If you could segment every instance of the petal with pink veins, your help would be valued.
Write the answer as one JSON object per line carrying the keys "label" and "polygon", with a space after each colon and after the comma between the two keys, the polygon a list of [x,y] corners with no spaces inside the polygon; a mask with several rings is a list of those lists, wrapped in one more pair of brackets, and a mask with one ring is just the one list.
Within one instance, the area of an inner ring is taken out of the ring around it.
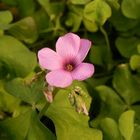
{"label": "petal with pink veins", "polygon": [[80,37],[77,35],[73,33],[69,33],[65,35],[61,37],[60,36],[56,43],[56,52],[63,57],[65,58],[63,59],[68,58],[72,58],[76,56],[79,50],[80,44]]}
{"label": "petal with pink veins", "polygon": [[78,80],[81,81],[86,79],[92,76],[94,72],[94,65],[87,63],[83,63],[79,64],[72,72],[71,71],[72,77],[74,80]]}
{"label": "petal with pink veins", "polygon": [[52,70],[54,70],[62,68],[62,64],[63,66],[62,62],[62,58],[54,51],[48,48],[45,48],[41,49],[38,53],[38,57],[40,66],[45,69]]}
{"label": "petal with pink veins", "polygon": [[70,73],[66,71],[62,70],[57,70],[49,72],[46,76],[46,79],[50,86],[51,85],[52,86],[64,88],[69,86],[69,84],[70,86],[72,82],[72,78]]}
{"label": "petal with pink veins", "polygon": [[80,47],[78,53],[76,57],[76,59],[78,62],[79,63],[83,61],[87,55],[91,47],[91,41],[90,41],[86,39],[81,39],[80,43]]}

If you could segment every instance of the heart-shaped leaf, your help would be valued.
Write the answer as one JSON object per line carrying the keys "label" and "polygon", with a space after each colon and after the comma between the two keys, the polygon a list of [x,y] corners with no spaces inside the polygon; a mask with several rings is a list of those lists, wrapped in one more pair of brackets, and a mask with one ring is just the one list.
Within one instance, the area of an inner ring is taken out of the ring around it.
{"label": "heart-shaped leaf", "polygon": [[[109,5],[103,0],[95,0],[91,2],[86,5],[84,11],[84,23],[86,27],[89,31],[97,31],[98,27],[98,26],[102,26],[107,20],[110,16],[111,18],[111,9]],[[91,28],[90,30],[90,25],[94,27],[93,29]]]}
{"label": "heart-shaped leaf", "polygon": [[[68,99],[68,96],[71,90],[71,89],[62,89],[57,92],[53,102],[49,107],[46,113],[47,116],[54,122],[56,130],[57,138],[59,140],[72,140],[70,139],[76,140],[80,138],[82,140],[102,140],[102,135],[101,131],[89,127],[88,124],[88,119],[90,118],[82,114],[78,114],[75,110],[74,107],[72,107]],[[86,94],[85,101],[87,108],[90,108],[88,107],[91,101],[91,99],[88,94],[86,90],[84,85],[80,83],[74,83],[74,84],[71,88],[73,89],[76,85],[77,86],[81,87],[83,91]],[[74,128],[73,126],[74,124]]]}

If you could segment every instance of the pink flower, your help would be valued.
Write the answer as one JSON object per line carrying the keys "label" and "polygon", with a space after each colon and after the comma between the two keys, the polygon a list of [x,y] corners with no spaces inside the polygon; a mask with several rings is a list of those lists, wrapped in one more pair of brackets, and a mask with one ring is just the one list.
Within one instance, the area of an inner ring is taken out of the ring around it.
{"label": "pink flower", "polygon": [[84,80],[92,76],[94,72],[94,66],[91,64],[82,62],[86,56],[91,46],[91,42],[89,40],[85,39],[80,39],[80,37],[73,33],[67,33],[66,35],[59,37],[56,43],[56,52],[52,50],[49,48],[45,48],[41,49],[38,53],[39,63],[42,68],[50,70],[50,72],[46,75],[46,79],[49,84],[49,85],[63,88],[68,86],[71,85],[73,80],[80,80],[78,81]]}

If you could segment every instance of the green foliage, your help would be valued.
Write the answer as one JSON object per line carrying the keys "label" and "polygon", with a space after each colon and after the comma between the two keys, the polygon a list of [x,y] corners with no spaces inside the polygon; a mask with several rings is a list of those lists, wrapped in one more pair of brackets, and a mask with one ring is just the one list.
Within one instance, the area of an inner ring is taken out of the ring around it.
{"label": "green foliage", "polygon": [[23,17],[32,15],[34,12],[36,7],[35,4],[34,0],[22,0],[22,3],[20,0],[16,0],[16,1],[18,8],[19,11],[21,16],[23,16]]}
{"label": "green foliage", "polygon": [[123,0],[122,3],[122,11],[125,16],[129,18],[138,19],[140,18],[139,7],[140,9],[140,2],[136,0]]}
{"label": "green foliage", "polygon": [[13,19],[13,17],[10,11],[0,11],[0,28],[2,28],[3,29],[5,25],[9,24]]}
{"label": "green foliage", "polygon": [[126,140],[131,140],[132,135],[134,130],[134,111],[130,111],[132,110],[128,111],[122,114],[119,119],[119,128],[122,135]]}
{"label": "green foliage", "polygon": [[36,104],[38,100],[42,97],[43,94],[42,93],[44,81],[44,79],[41,79],[37,81],[33,81],[31,84],[25,83],[27,82],[22,79],[18,78],[15,79],[6,83],[5,86],[5,90],[12,95],[20,99],[33,105],[34,104]]}
{"label": "green foliage", "polygon": [[92,120],[91,124],[94,128],[94,126],[98,126],[102,118],[103,119],[105,117],[110,117],[115,119],[116,121],[121,114],[126,108],[127,107],[120,97],[117,94],[114,90],[108,87],[103,85],[100,85],[96,87],[96,90],[99,95],[100,99],[101,99],[100,108],[99,107],[97,108],[101,110],[100,111],[98,115],[95,119]]}
{"label": "green foliage", "polygon": [[82,22],[83,16],[83,8],[78,6],[74,6],[72,5],[70,6],[69,7],[70,11],[67,16],[67,19],[65,23],[68,27],[74,27],[70,30],[73,32],[79,31],[77,30],[79,29]]}
{"label": "green foliage", "polygon": [[14,36],[18,39],[23,41],[27,43],[31,43],[35,42],[38,36],[38,34],[36,24],[33,18],[31,17],[27,17],[23,19],[13,24],[12,23],[8,29],[8,32]]}
{"label": "green foliage", "polygon": [[55,136],[39,121],[37,114],[34,110],[29,110],[27,111],[20,115],[22,116],[15,117],[17,118],[8,119],[2,122],[0,122],[0,138],[3,139],[18,140],[25,140],[25,139],[29,140],[33,139],[37,140],[41,139],[44,140],[48,139],[51,140],[55,140]]}
{"label": "green foliage", "polygon": [[129,57],[133,55],[133,54],[137,54],[137,46],[140,42],[140,40],[139,39],[135,37],[130,37],[132,38],[117,38],[116,43],[116,45],[118,49],[122,56],[127,57]]}
{"label": "green foliage", "polygon": [[[140,78],[140,4],[139,0],[51,0],[0,0],[0,140],[71,140],[75,140],[79,139],[84,140],[140,140]],[[70,87],[63,89],[54,89],[53,94],[53,102],[49,103],[43,94],[48,94],[47,84],[45,80],[46,71],[42,72],[37,63],[37,53],[41,48],[46,47],[54,48],[57,38],[68,32],[73,32],[77,34],[82,38],[86,38],[92,41],[92,47],[86,61],[95,64],[95,71],[94,76],[84,82],[74,81]],[[84,115],[89,113],[89,115]]]}
{"label": "green foliage", "polygon": [[132,75],[129,70],[128,66],[127,65],[123,65],[123,64],[119,66],[116,70],[114,76],[113,83],[114,87],[120,96],[122,96],[122,97],[128,105],[135,103],[139,101],[140,101],[139,91],[140,89],[139,83]]}
{"label": "green foliage", "polygon": [[34,53],[29,51],[26,47],[25,45],[20,42],[15,38],[10,36],[5,35],[0,37],[0,61],[5,67],[9,72],[12,75],[21,76],[21,77],[25,76],[33,70],[37,64],[36,57]]}
{"label": "green foliage", "polygon": [[140,62],[139,64],[140,60],[140,55],[133,55],[130,60],[130,65],[133,70],[135,70],[139,68],[140,68]]}
{"label": "green foliage", "polygon": [[93,32],[98,30],[98,27],[103,25],[106,21],[111,15],[111,9],[107,3],[105,1],[101,0],[95,0],[87,4],[84,10],[84,21],[85,25],[89,31]]}
{"label": "green foliage", "polygon": [[91,1],[89,0],[71,0],[69,1],[73,4],[82,4],[80,5],[85,4]]}
{"label": "green foliage", "polygon": [[[63,90],[59,90],[56,95],[54,101],[50,106],[47,111],[46,115],[48,115],[53,121],[54,122],[57,134],[57,139],[60,140],[71,140],[71,139],[76,140],[79,138],[82,140],[86,140],[84,139],[91,140],[102,140],[102,135],[101,131],[97,130],[98,129],[93,129],[88,126],[88,117],[83,115],[84,114],[78,114],[70,104],[69,100],[68,99],[68,95],[70,92],[70,90],[66,90],[62,89]],[[91,96],[90,98],[87,92],[88,91],[84,91],[86,95],[85,99],[86,105],[87,106],[89,106],[91,101]],[[84,85],[79,83],[75,83],[72,87],[78,86],[83,88],[81,89],[84,89]],[[74,124],[74,128],[73,126]]]}
{"label": "green foliage", "polygon": [[135,112],[131,110],[128,110],[121,114],[119,118],[118,123],[114,120],[111,118],[106,118],[102,119],[101,123],[100,121],[100,126],[103,131],[103,132],[105,136],[105,140],[113,140],[111,139],[118,140],[138,140],[140,138],[138,134],[139,133],[135,134],[137,133],[139,129],[139,125],[138,124],[134,124]]}
{"label": "green foliage", "polygon": [[101,120],[101,122],[100,126],[102,130],[104,135],[104,139],[107,140],[113,140],[111,139],[116,140],[122,140],[118,126],[118,124],[116,123],[117,122],[110,118],[105,118]]}
{"label": "green foliage", "polygon": [[20,102],[20,100],[16,98],[13,98],[15,97],[6,92],[4,88],[4,84],[5,82],[1,80],[0,83],[0,98],[1,96],[0,101],[0,110],[3,111],[10,112],[14,112],[17,107],[19,106]]}

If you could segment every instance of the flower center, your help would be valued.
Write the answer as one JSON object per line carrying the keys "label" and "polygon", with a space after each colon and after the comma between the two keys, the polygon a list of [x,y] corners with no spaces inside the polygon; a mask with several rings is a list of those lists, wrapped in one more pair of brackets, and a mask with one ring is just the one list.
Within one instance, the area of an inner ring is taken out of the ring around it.
{"label": "flower center", "polygon": [[67,71],[72,71],[74,68],[72,64],[67,64],[65,68]]}

